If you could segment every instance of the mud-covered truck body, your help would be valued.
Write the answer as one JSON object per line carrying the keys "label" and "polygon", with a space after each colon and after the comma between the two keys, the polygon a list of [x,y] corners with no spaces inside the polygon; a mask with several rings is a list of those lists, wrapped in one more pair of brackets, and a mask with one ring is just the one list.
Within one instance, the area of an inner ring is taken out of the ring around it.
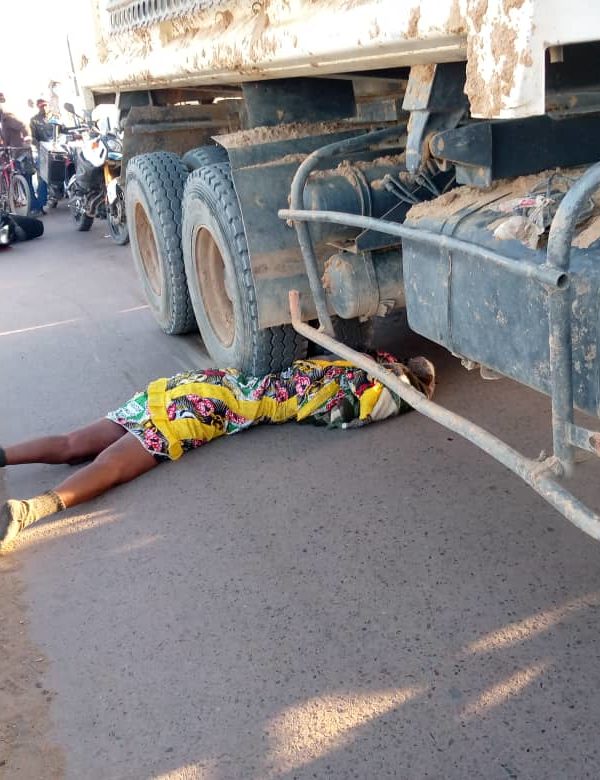
{"label": "mud-covered truck body", "polygon": [[[126,207],[134,258],[150,307],[162,329],[173,335],[197,328],[213,360],[255,373],[272,371],[306,355],[311,341],[365,367],[423,413],[469,439],[510,468],[580,528],[600,539],[600,518],[571,495],[559,481],[571,474],[577,449],[600,455],[600,433],[575,422],[575,408],[597,418],[600,413],[600,363],[597,353],[600,319],[600,5],[591,0],[118,0],[92,0],[81,5],[71,48],[79,83],[89,107],[115,102],[124,128]],[[413,330],[443,345],[486,378],[507,376],[551,396],[554,454],[537,461],[527,458],[481,428],[427,400],[358,351],[368,347],[372,322],[404,307]]]}

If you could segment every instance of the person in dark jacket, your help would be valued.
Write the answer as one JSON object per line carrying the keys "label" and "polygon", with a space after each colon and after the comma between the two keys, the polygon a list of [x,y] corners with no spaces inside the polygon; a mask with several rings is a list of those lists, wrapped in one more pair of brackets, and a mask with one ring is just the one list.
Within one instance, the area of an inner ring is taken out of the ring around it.
{"label": "person in dark jacket", "polygon": [[36,101],[37,113],[31,118],[30,123],[32,144],[39,148],[40,141],[48,141],[52,140],[53,134],[52,124],[48,121],[47,110],[47,102],[42,97]]}
{"label": "person in dark jacket", "polygon": [[36,165],[38,172],[37,179],[38,183],[34,209],[44,214],[43,210],[47,203],[47,182],[42,179],[40,175],[39,162],[39,146],[41,142],[51,141],[53,137],[53,131],[52,124],[48,121],[47,110],[47,101],[41,98],[36,101],[36,106],[39,110],[30,120],[32,143],[38,151]]}
{"label": "person in dark jacket", "polygon": [[8,111],[0,104],[0,118],[1,132],[4,145],[10,147],[25,147],[29,140],[29,128],[11,112]]}

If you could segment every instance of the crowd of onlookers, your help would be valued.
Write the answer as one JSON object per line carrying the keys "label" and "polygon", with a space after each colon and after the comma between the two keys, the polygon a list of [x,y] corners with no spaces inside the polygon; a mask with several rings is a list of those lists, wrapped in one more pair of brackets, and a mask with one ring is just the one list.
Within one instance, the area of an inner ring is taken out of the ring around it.
{"label": "crowd of onlookers", "polygon": [[[29,99],[28,104],[31,110],[37,109],[27,123],[18,117],[14,112],[6,108],[6,102],[4,94],[0,92],[0,146],[16,148],[26,148],[33,145],[34,153],[34,159],[38,161],[39,143],[52,140],[53,134],[53,125],[48,114],[48,102],[43,98],[39,98],[35,103]],[[46,183],[38,174],[36,188],[31,183],[33,213],[43,214],[47,199],[47,188]]]}
{"label": "crowd of onlookers", "polygon": [[[33,147],[36,162],[38,158],[39,143],[43,141],[51,140],[53,136],[53,128],[48,118],[46,100],[41,98],[36,101],[35,107],[37,111],[30,119],[28,124],[7,108],[4,94],[0,92],[0,147],[9,147],[17,149],[27,149]],[[17,241],[27,240],[38,237],[43,234],[43,224],[40,220],[27,216],[18,216],[0,208],[0,250]],[[37,215],[43,214],[47,198],[47,184],[38,174],[36,187],[34,189],[32,175],[28,175],[28,181],[32,197],[32,209],[30,214]],[[35,105],[30,99],[27,104],[33,110]]]}

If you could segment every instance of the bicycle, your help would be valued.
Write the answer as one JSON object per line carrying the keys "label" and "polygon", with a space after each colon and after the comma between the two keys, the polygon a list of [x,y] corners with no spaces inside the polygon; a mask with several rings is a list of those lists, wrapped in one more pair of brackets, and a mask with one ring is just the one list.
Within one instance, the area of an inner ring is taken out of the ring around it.
{"label": "bicycle", "polygon": [[33,194],[30,182],[32,173],[36,171],[29,147],[0,147],[0,209],[22,216],[28,216],[31,210]]}

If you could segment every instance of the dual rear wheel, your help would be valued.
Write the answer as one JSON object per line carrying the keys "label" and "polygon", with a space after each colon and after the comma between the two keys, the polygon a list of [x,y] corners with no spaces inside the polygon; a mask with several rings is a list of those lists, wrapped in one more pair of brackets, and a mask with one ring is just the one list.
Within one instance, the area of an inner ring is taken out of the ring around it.
{"label": "dual rear wheel", "polygon": [[228,162],[224,161],[224,151],[218,147],[203,147],[186,155],[183,162],[173,153],[153,153],[132,158],[127,171],[127,210],[134,260],[153,313],[163,330],[170,334],[183,333],[198,328],[205,345],[216,365],[236,367],[249,374],[262,374],[277,370],[306,355],[307,343],[288,325],[260,329],[256,296],[242,217]]}

